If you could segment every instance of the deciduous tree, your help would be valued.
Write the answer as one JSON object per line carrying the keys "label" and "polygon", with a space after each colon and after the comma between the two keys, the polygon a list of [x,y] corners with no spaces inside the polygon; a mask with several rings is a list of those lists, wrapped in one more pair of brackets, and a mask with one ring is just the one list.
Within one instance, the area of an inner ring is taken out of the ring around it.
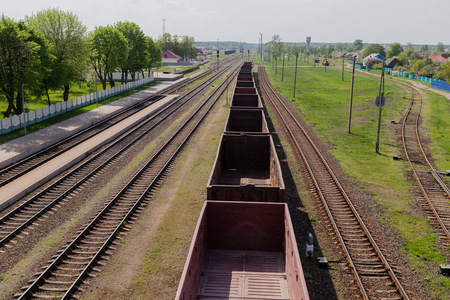
{"label": "deciduous tree", "polygon": [[149,55],[147,63],[148,73],[149,76],[150,74],[151,69],[154,65],[158,65],[162,60],[162,52],[160,47],[156,41],[155,43],[151,37],[146,37],[148,51]]}
{"label": "deciduous tree", "polygon": [[388,51],[387,52],[387,57],[390,58],[398,55],[403,52],[403,48],[400,43],[392,43],[389,47]]}
{"label": "deciduous tree", "polygon": [[16,114],[20,114],[23,112],[22,97],[22,84],[28,84],[27,90],[31,90],[34,94],[38,94],[42,89],[42,85],[43,79],[50,73],[49,66],[52,58],[48,51],[47,42],[44,37],[40,33],[33,30],[22,22],[16,22],[2,15],[0,22],[0,90],[8,101],[8,107],[3,116],[9,117],[12,111]]}
{"label": "deciduous tree", "polygon": [[64,101],[68,100],[70,84],[80,80],[80,79],[85,72],[87,67],[88,61],[86,37],[86,28],[79,19],[77,15],[68,11],[63,11],[57,8],[41,10],[36,14],[26,18],[26,22],[33,28],[43,33],[47,40],[49,41],[51,54],[55,56],[56,60],[54,62],[50,76],[45,82],[45,89],[49,103],[50,103],[48,92],[49,89],[64,88],[63,97]]}
{"label": "deciduous tree", "polygon": [[128,47],[128,42],[124,36],[116,27],[110,26],[106,26],[104,27],[98,27],[89,35],[90,51],[90,59],[92,66],[101,82],[104,90],[105,90],[108,77],[115,69],[117,67],[124,65],[127,59]]}
{"label": "deciduous tree", "polygon": [[353,51],[359,51],[363,49],[364,45],[363,46],[363,41],[359,39],[356,39],[353,43]]}
{"label": "deciduous tree", "polygon": [[441,42],[439,42],[436,47],[436,52],[439,52],[440,53],[445,51],[444,44]]}
{"label": "deciduous tree", "polygon": [[442,72],[445,77],[448,83],[449,82],[450,84],[450,61],[448,61],[446,62],[442,64],[441,63]]}
{"label": "deciduous tree", "polygon": [[128,74],[130,73],[133,81],[135,78],[135,72],[144,69],[148,65],[147,61],[149,56],[148,49],[146,42],[147,42],[144,34],[140,27],[136,23],[128,22],[119,22],[115,25],[124,36],[128,42],[127,55],[127,59],[121,67],[122,71],[122,83],[127,82],[128,80]]}
{"label": "deciduous tree", "polygon": [[386,52],[384,47],[378,44],[375,43],[373,44],[368,45],[364,51],[364,56],[366,57],[371,54],[374,53],[378,53],[384,57],[386,57]]}

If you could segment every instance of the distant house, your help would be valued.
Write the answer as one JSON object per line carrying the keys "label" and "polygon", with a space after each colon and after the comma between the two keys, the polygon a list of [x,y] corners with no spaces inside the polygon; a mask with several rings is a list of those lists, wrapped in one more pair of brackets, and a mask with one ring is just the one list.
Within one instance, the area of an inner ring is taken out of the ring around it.
{"label": "distant house", "polygon": [[393,57],[391,58],[387,60],[386,59],[385,66],[387,68],[393,68],[397,65],[402,65],[398,59],[396,58],[398,57]]}
{"label": "distant house", "polygon": [[372,53],[363,59],[364,64],[367,65],[367,62],[372,62],[377,61],[379,60],[380,62],[385,60],[385,58],[381,55],[378,53]]}
{"label": "distant house", "polygon": [[433,55],[429,57],[432,61],[437,62],[441,62],[439,63],[446,62],[446,58],[441,55]]}
{"label": "distant house", "polygon": [[442,54],[442,56],[448,60],[450,58],[450,54],[446,53]]}
{"label": "distant house", "polygon": [[182,59],[182,57],[181,57],[175,53],[169,50],[165,50],[162,54],[162,62],[165,63],[177,63],[181,61]]}
{"label": "distant house", "polygon": [[205,60],[206,58],[207,53],[200,49],[196,48],[194,48],[195,54],[196,52],[196,57],[201,60]]}

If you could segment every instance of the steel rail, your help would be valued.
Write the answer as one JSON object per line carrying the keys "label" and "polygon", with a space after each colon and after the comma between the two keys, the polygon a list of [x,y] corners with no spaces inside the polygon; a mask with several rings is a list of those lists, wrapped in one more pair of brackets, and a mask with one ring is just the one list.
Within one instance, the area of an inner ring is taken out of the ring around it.
{"label": "steel rail", "polygon": [[[0,177],[9,173],[13,173],[16,168],[27,167],[15,174],[1,181],[0,182],[0,187],[5,185],[13,181],[39,166],[47,162],[61,154],[69,150],[88,139],[98,134],[107,129],[111,126],[127,117],[127,114],[139,108],[143,105],[148,105],[162,98],[161,95],[173,92],[184,86],[209,75],[214,70],[209,70],[204,72],[186,80],[186,81],[178,83],[144,99],[120,111],[116,112],[92,126],[82,130],[56,143],[2,169],[0,169]],[[118,118],[118,120],[108,126],[104,125],[116,118]],[[50,153],[47,157],[39,158]],[[34,164],[33,160],[38,160]],[[57,149],[61,147],[65,147],[62,149]],[[55,153],[51,153],[51,151],[55,151]],[[30,167],[26,165],[30,163]],[[104,129],[100,126],[105,126]]]}
{"label": "steel rail", "polygon": [[0,226],[16,215],[38,201],[38,199],[65,181],[92,162],[127,138],[132,134],[145,126],[163,113],[169,108],[177,104],[178,106],[154,124],[141,133],[126,145],[119,150],[107,160],[90,172],[48,204],[29,218],[0,240],[0,248],[16,236],[46,212],[48,211],[81,185],[92,177],[107,165],[129,148],[141,138],[152,130],[169,116],[189,102],[192,98],[200,93],[224,73],[228,69],[225,69],[202,83],[194,89],[185,94],[182,98],[187,98],[183,101],[172,102],[158,111],[138,126],[121,135],[117,140],[89,159],[84,163],[53,183],[4,216],[0,218]]}
{"label": "steel rail", "polygon": [[[38,290],[40,284],[44,282],[57,267],[57,266],[72,250],[92,229],[107,213],[111,208],[119,199],[146,170],[152,165],[155,160],[178,135],[197,114],[212,98],[221,87],[229,85],[228,80],[224,80],[215,92],[207,98],[204,102],[180,127],[160,148],[150,159],[128,182],[101,211],[77,236],[58,256],[28,288],[22,294],[18,299],[27,299],[33,296],[33,292]],[[149,185],[139,197],[110,235],[86,266],[77,277],[73,283],[61,299],[67,299],[71,298],[77,287],[87,275],[96,263],[101,255],[105,252],[115,238],[117,238],[117,233],[121,230],[125,223],[133,214],[140,205],[149,192],[167,169],[170,164],[202,122],[224,92],[226,88],[222,88],[222,90],[206,111],[196,123],[153,179]],[[238,68],[233,72],[236,77]]]}
{"label": "steel rail", "polygon": [[[392,280],[398,289],[403,298],[408,299],[409,298],[388,262],[364,223],[359,215],[359,214],[346,193],[329,165],[315,144],[301,125],[289,110],[269,83],[267,85],[283,107],[305,136],[321,160],[341,192],[348,205],[351,209],[372,245],[381,260]],[[349,261],[352,271],[357,279],[359,286],[364,298],[369,299],[360,279],[355,266],[345,245],[345,242],[340,234],[331,212],[321,191],[315,178],[314,179],[314,183],[325,207],[327,208],[327,213],[330,218],[345,252]],[[309,176],[314,177],[312,171],[307,162],[306,158],[301,150],[299,150],[305,162],[308,166],[308,170],[311,172]],[[282,118],[286,128],[291,132],[291,131],[284,119]],[[268,77],[264,74],[266,81]],[[297,147],[300,147],[298,143],[296,141]],[[291,137],[294,133],[290,133]],[[268,98],[272,101],[270,97]]]}
{"label": "steel rail", "polygon": [[[413,87],[411,90],[411,98],[410,105],[402,123],[402,139],[404,152],[408,162],[410,166],[417,183],[433,215],[436,219],[446,236],[446,238],[450,240],[450,232],[449,230],[440,216],[430,198],[417,173],[413,165],[408,152],[406,140],[406,125],[407,119],[411,113],[412,108],[414,100],[414,93],[415,89]],[[420,113],[422,105],[422,98],[420,94],[416,91],[419,95],[420,99],[420,103],[416,120],[415,121],[415,128],[417,141],[422,154],[432,171],[432,174],[436,180],[436,178],[434,169],[429,161],[426,156],[421,143],[419,132],[419,123]],[[441,188],[445,191],[445,190],[441,184]],[[442,184],[446,187],[443,181]],[[436,173],[437,177],[440,176]],[[438,181],[437,179],[438,183],[443,180]]]}

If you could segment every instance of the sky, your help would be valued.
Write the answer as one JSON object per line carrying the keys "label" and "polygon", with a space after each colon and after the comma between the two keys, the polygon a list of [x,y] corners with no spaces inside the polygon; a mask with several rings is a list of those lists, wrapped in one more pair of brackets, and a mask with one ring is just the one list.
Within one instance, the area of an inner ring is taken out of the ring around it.
{"label": "sky", "polygon": [[313,42],[327,42],[332,43],[341,42],[350,43],[359,38],[365,43],[384,43],[388,44],[393,42],[436,45],[439,41],[450,46],[450,36],[447,31],[450,0],[380,0],[376,1],[360,0],[223,0],[148,0],[144,1],[138,0],[28,0],[8,1],[4,0],[0,7],[0,13],[17,21],[47,8],[55,8],[76,13],[83,24],[91,31],[97,26],[112,25],[119,21],[130,21],[140,26],[146,35],[156,39],[163,34],[163,19],[165,19],[165,31],[173,35],[186,35],[194,37],[195,41],[230,41],[258,43],[262,32],[264,42],[271,40],[273,35],[278,34],[284,42],[304,42],[307,36],[311,37]]}

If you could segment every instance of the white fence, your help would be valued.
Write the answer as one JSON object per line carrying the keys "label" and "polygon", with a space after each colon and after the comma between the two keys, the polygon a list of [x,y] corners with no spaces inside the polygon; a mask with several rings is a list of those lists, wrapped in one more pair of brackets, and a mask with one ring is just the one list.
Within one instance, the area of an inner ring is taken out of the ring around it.
{"label": "white fence", "polygon": [[34,111],[31,111],[0,120],[0,135],[10,132],[16,129],[24,127],[24,121],[27,127],[28,126],[66,112],[77,108],[89,105],[97,101],[100,101],[118,94],[141,86],[153,81],[155,77],[151,76],[111,88],[75,98],[38,109]]}

